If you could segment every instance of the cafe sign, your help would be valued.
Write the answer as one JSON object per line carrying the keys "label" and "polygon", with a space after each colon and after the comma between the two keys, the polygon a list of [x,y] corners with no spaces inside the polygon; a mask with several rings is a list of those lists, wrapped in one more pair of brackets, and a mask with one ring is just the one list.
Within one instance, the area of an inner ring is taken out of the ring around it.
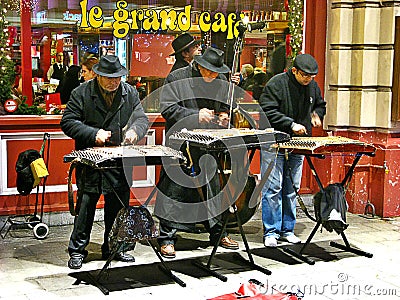
{"label": "cafe sign", "polygon": [[[185,5],[182,9],[165,9],[159,10],[151,9],[137,9],[127,10],[128,3],[124,0],[116,1],[116,8],[113,12],[112,21],[113,35],[117,38],[124,38],[130,30],[137,30],[142,29],[146,31],[152,30],[188,31],[191,27],[191,23],[192,5]],[[244,15],[244,14],[229,13],[227,16],[220,12],[213,15],[208,11],[203,11],[198,17],[198,25],[201,31],[206,32],[227,32],[227,39],[235,39],[239,34],[237,27]],[[82,14],[80,28],[99,28],[103,26],[105,18],[108,18],[103,15],[103,9],[98,6],[88,7],[88,0],[84,0],[80,2]]]}

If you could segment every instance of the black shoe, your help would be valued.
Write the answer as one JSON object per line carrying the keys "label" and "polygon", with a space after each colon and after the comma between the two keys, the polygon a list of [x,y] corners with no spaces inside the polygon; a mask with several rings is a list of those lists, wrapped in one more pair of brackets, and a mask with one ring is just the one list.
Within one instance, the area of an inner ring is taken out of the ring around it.
{"label": "black shoe", "polygon": [[[120,252],[115,255],[113,259],[118,261],[127,262],[135,262],[135,258],[131,255],[126,253]],[[102,258],[103,260],[107,260],[110,256],[112,254],[109,252],[103,252],[102,254]]]}
{"label": "black shoe", "polygon": [[134,256],[131,255],[123,252],[119,252],[121,253],[117,253],[114,258],[115,260],[125,262],[135,262],[135,260]]}
{"label": "black shoe", "polygon": [[72,253],[70,254],[70,258],[68,262],[68,267],[71,269],[80,269],[82,266],[83,261],[87,256],[88,255],[87,251],[84,251],[84,253]]}

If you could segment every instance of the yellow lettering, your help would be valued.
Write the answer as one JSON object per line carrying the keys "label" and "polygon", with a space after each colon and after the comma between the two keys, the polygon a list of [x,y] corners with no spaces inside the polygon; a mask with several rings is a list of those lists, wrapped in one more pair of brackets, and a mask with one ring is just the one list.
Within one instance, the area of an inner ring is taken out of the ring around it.
{"label": "yellow lettering", "polygon": [[80,27],[84,28],[88,28],[89,27],[87,19],[87,0],[84,0],[80,2],[81,9],[81,13],[82,17],[81,20]]}
{"label": "yellow lettering", "polygon": [[176,23],[177,15],[176,11],[172,9],[168,11],[164,9],[160,11],[161,24],[161,28],[162,30],[166,30],[168,26],[169,31],[170,30],[175,30],[176,26]]}
{"label": "yellow lettering", "polygon": [[139,28],[138,21],[143,21],[144,17],[144,13],[142,9],[138,9],[140,10],[135,10],[131,11],[131,19],[132,17],[131,29],[136,30],[140,29]]}
{"label": "yellow lettering", "polygon": [[201,31],[206,32],[210,31],[211,25],[211,21],[210,23],[211,17],[209,12],[202,12],[199,17],[199,27]]}
{"label": "yellow lettering", "polygon": [[97,6],[95,6],[91,8],[89,12],[89,22],[93,28],[100,28],[102,25],[104,21],[103,16],[102,17],[103,12],[101,8]]}
{"label": "yellow lettering", "polygon": [[237,24],[235,22],[236,18],[236,14],[234,13],[230,13],[228,16],[228,28],[227,39],[229,40],[234,38],[234,34],[233,32],[235,28],[236,30],[236,26],[233,26]]}
{"label": "yellow lettering", "polygon": [[151,30],[149,29],[158,30],[160,27],[160,23],[158,20],[158,16],[156,11],[151,9],[152,10],[146,10],[145,14],[147,18],[143,21],[143,29],[146,30]]}
{"label": "yellow lettering", "polygon": [[190,29],[191,25],[191,5],[188,5],[184,7],[184,11],[179,13],[178,16],[178,28],[182,31],[187,31]]}
{"label": "yellow lettering", "polygon": [[227,26],[225,20],[225,16],[221,13],[219,12],[215,14],[214,18],[215,20],[212,25],[212,30],[213,32],[217,32],[219,31],[224,32],[227,30]]}
{"label": "yellow lettering", "polygon": [[112,25],[113,29],[113,33],[116,38],[122,38],[126,36],[128,34],[129,30],[129,23],[125,21],[128,19],[129,14],[127,10],[125,9],[127,6],[127,2],[125,1],[119,1],[116,3],[117,9],[114,11],[113,16],[115,21],[114,21]]}

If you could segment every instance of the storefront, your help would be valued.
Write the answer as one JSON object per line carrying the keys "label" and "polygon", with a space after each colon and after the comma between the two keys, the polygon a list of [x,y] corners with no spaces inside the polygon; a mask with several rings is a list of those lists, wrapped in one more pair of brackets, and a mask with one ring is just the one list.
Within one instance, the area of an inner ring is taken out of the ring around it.
{"label": "storefront", "polygon": [[[398,94],[396,88],[398,72],[394,65],[398,37],[396,24],[397,16],[395,1],[387,1],[383,4],[375,5],[365,1],[360,4],[343,4],[339,1],[305,0],[304,13],[296,11],[295,17],[304,17],[303,41],[300,45],[304,52],[312,54],[319,64],[319,73],[316,79],[328,103],[328,113],[324,123],[324,130],[316,131],[314,135],[326,136],[328,131],[334,135],[343,135],[378,145],[376,158],[363,158],[350,186],[351,192],[349,197],[350,211],[362,214],[367,204],[372,202],[378,215],[385,216],[400,215],[397,194],[397,152]],[[129,70],[129,79],[140,77],[148,94],[160,87],[173,62],[171,42],[181,30],[145,27],[145,22],[136,22],[126,34],[117,38],[112,23],[118,2],[69,0],[27,1],[22,2],[30,7],[28,19],[25,11],[18,11],[18,7],[10,7],[7,16],[16,36],[13,46],[15,62],[22,64],[23,92],[32,104],[35,94],[30,99],[32,78],[34,74],[46,83],[45,73],[59,51],[63,52],[65,64],[79,64],[89,55],[101,56],[106,53],[116,53]],[[226,52],[226,63],[231,67],[235,39],[229,36],[231,27],[227,26],[225,33],[221,31],[222,21],[213,23],[204,31],[204,12],[208,12],[212,21],[216,16],[237,16],[240,12],[247,16],[250,22],[265,21],[265,28],[251,32],[246,32],[239,66],[248,63],[268,73],[270,56],[276,46],[286,42],[284,32],[286,27],[292,28],[289,6],[297,5],[303,1],[269,1],[205,1],[162,3],[157,1],[149,3],[128,1],[126,11],[137,16],[140,12],[158,15],[160,11],[175,10],[177,14],[185,12],[185,7],[190,6],[190,32],[203,42],[204,47],[217,46]],[[58,126],[60,116],[35,117],[31,119],[23,117],[14,119],[0,116],[1,150],[2,161],[7,161],[7,167],[2,163],[0,215],[14,213],[22,200],[15,192],[14,177],[14,166],[16,154],[8,151],[14,140],[21,140],[17,149],[24,146],[33,131],[37,143],[44,131],[53,131],[62,152],[51,155],[59,162],[51,168],[57,172],[48,178],[56,187],[49,203],[63,203],[48,207],[48,211],[63,211],[66,207],[65,178],[66,166],[61,163],[63,155],[73,148],[72,142],[62,134]],[[340,180],[348,167],[346,159],[331,157],[318,165],[324,185]],[[143,103],[148,113],[154,113],[156,136],[155,143],[162,143],[162,119],[158,113],[159,107],[156,100]],[[306,166],[304,173],[301,192],[312,194],[318,190],[310,171]],[[370,28],[367,21],[370,15],[378,25],[370,38],[363,34]],[[104,26],[96,27],[95,20],[104,20]],[[82,20],[88,22],[85,28],[78,26]],[[390,29],[394,35],[383,34]],[[23,31],[28,27],[30,35]],[[383,41],[379,36],[388,36]],[[384,64],[377,63],[383,59]]]}

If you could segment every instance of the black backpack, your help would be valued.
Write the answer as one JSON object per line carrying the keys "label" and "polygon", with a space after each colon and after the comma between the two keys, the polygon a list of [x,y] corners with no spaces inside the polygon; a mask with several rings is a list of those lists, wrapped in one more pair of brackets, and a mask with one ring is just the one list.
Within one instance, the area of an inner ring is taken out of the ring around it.
{"label": "black backpack", "polygon": [[41,157],[40,153],[36,150],[30,149],[20,153],[17,160],[16,165],[17,178],[16,182],[17,186],[17,189],[20,194],[25,196],[30,194],[33,188],[34,182],[34,177],[30,165],[32,162]]}

